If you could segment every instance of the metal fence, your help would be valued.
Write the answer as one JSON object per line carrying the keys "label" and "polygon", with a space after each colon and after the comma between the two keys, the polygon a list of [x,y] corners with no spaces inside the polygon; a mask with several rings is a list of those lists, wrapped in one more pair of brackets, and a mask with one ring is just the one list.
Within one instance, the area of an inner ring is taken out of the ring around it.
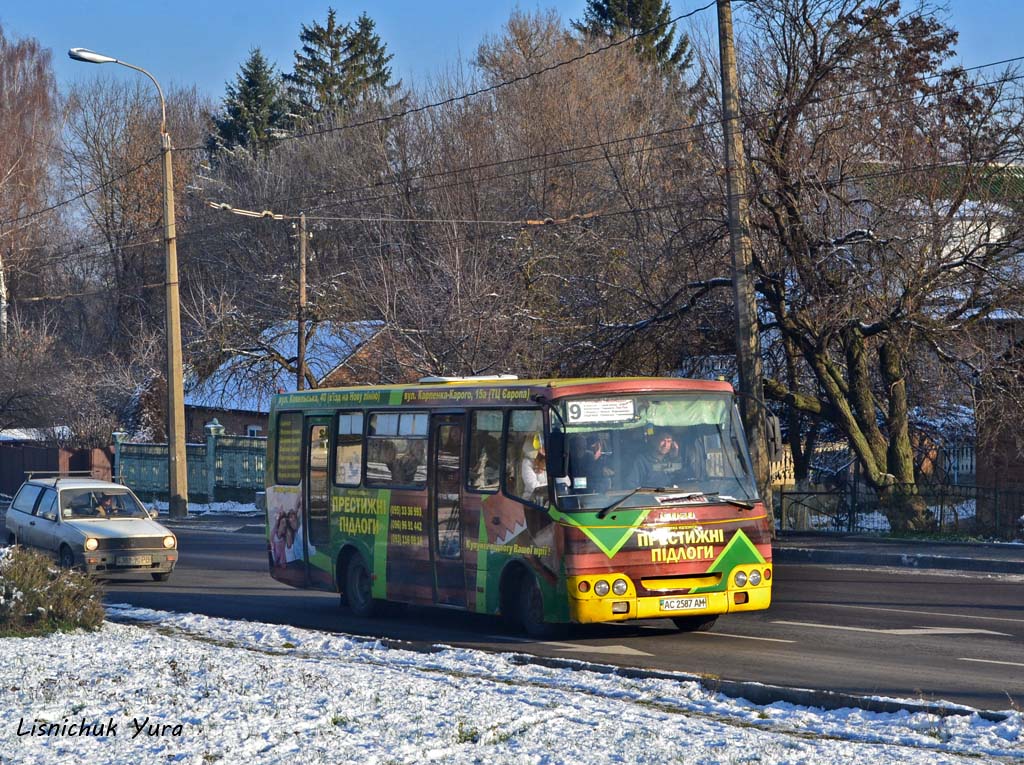
{"label": "metal fence", "polygon": [[[921,484],[906,488],[906,492],[919,496],[926,505],[929,519],[938,533],[991,536],[1006,539],[1020,538],[1024,533],[1024,490],[943,484]],[[859,482],[835,489],[821,490],[802,490],[789,487],[779,490],[777,516],[780,530],[885,533],[892,530],[887,513],[890,501],[870,487]]]}
{"label": "metal fence", "polygon": [[[256,493],[263,490],[267,438],[260,437],[225,436],[220,425],[206,427],[206,443],[186,445],[188,491],[190,500],[211,502],[232,500],[253,503]],[[120,481],[131,487],[138,494],[154,498],[166,498],[168,493],[168,444],[140,443],[127,443],[115,437],[115,469]]]}

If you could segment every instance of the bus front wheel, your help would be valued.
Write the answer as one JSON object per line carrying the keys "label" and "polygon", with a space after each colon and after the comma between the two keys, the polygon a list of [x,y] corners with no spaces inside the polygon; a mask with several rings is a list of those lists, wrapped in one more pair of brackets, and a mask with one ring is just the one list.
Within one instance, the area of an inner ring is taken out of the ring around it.
{"label": "bus front wheel", "polygon": [[362,617],[368,617],[373,615],[375,608],[375,603],[372,596],[372,581],[370,573],[360,554],[353,554],[349,559],[346,571],[345,592],[349,607],[353,614]]}
{"label": "bus front wheel", "polygon": [[684,632],[701,632],[710,631],[713,627],[717,620],[717,615],[703,615],[699,616],[674,617],[672,620],[679,631]]}
{"label": "bus front wheel", "polygon": [[553,624],[545,621],[543,597],[537,577],[531,573],[526,573],[520,580],[520,586],[518,608],[519,621],[525,633],[530,637],[537,639],[548,639],[560,636],[565,630],[565,625]]}

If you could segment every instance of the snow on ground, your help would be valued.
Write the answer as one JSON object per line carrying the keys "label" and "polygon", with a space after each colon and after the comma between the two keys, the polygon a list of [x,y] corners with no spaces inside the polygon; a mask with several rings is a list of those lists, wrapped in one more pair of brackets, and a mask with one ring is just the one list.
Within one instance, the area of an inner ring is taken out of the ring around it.
{"label": "snow on ground", "polygon": [[[232,501],[201,504],[202,503],[188,502],[188,512],[189,516],[223,515],[227,516],[231,515],[244,516],[264,514],[252,503],[243,503]],[[167,515],[169,511],[169,504],[165,501],[148,502],[148,506],[156,508],[160,514]]]}
{"label": "snow on ground", "polygon": [[[921,713],[882,714],[850,709],[829,712],[779,703],[764,707],[716,694],[689,680],[629,679],[589,671],[545,668],[517,662],[514,655],[451,649],[422,653],[387,647],[377,641],[274,625],[150,611],[117,604],[107,608],[111,620],[96,634],[77,633],[27,639],[0,639],[0,763],[303,763],[528,763],[532,765],[628,763],[773,764],[827,765],[837,763],[922,765],[1024,761],[1024,720],[1020,711],[1009,711],[1000,723],[970,714],[942,717]],[[82,722],[103,735],[75,735]]]}

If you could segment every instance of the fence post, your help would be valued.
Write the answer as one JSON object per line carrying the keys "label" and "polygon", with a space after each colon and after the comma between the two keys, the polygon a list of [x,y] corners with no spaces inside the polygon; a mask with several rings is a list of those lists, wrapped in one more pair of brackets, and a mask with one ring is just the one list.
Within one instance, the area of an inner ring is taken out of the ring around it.
{"label": "fence post", "polygon": [[215,499],[215,492],[217,480],[216,470],[217,458],[217,441],[219,437],[224,435],[225,429],[215,417],[204,426],[206,437],[207,488],[208,503],[213,503]]}
{"label": "fence post", "polygon": [[116,431],[112,433],[115,450],[115,456],[113,469],[112,480],[116,482],[123,483],[121,479],[121,446],[122,442],[127,435],[125,431]]}

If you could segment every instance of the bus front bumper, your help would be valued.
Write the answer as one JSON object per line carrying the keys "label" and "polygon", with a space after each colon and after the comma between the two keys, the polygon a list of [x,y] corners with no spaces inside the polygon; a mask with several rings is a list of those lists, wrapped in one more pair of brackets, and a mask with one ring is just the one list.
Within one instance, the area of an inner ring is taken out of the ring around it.
{"label": "bus front bumper", "polygon": [[771,583],[767,582],[753,587],[679,595],[637,596],[634,592],[628,592],[622,596],[611,594],[601,597],[592,593],[580,594],[570,581],[569,611],[571,621],[577,623],[589,623],[661,618],[673,618],[706,614],[710,615],[761,610],[767,609],[771,602]]}

